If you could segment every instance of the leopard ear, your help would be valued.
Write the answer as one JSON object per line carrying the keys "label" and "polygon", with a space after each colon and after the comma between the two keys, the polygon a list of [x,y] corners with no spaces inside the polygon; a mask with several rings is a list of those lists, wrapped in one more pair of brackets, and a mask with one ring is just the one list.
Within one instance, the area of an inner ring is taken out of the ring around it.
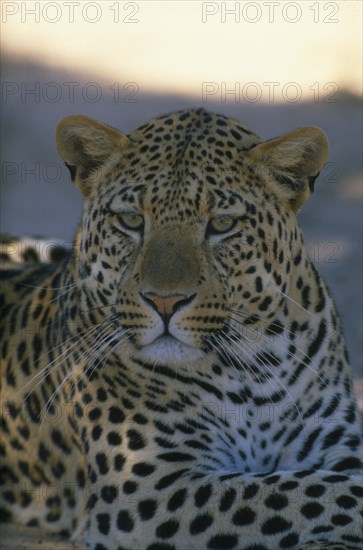
{"label": "leopard ear", "polygon": [[94,184],[98,179],[103,167],[118,153],[123,149],[127,147],[128,139],[125,135],[110,127],[83,115],[75,115],[66,117],[59,122],[56,132],[56,140],[58,152],[63,159],[70,171],[72,179],[80,189],[86,196],[90,193]]}
{"label": "leopard ear", "polygon": [[281,199],[287,201],[296,212],[303,203],[312,193],[314,189],[314,183],[325,163],[328,156],[328,141],[326,135],[321,129],[314,127],[306,127],[297,129],[277,138],[262,143],[253,148],[247,155],[266,176],[269,184]]}

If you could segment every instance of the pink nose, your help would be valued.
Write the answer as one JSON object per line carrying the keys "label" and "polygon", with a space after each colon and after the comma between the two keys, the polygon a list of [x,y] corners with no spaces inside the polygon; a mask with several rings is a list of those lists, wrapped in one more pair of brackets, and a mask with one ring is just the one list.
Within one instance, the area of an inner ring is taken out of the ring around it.
{"label": "pink nose", "polygon": [[159,314],[160,316],[165,317],[171,317],[174,312],[182,305],[188,303],[192,297],[194,296],[190,297],[184,294],[177,294],[165,296],[162,296],[152,292],[148,292],[141,294],[146,301],[150,302]]}

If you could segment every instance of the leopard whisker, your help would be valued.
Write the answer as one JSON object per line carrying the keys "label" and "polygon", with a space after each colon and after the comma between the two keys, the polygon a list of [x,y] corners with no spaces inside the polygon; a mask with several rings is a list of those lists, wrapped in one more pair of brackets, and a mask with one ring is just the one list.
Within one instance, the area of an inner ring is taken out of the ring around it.
{"label": "leopard whisker", "polygon": [[[243,351],[249,361],[251,361],[257,370],[257,374],[262,376],[266,382],[268,382],[275,392],[282,396],[283,396],[277,386],[272,383],[271,379],[266,372],[262,371],[258,362],[256,359],[255,354],[249,346],[244,346]],[[228,334],[225,336],[231,343],[227,345],[229,345],[229,349],[234,351],[233,346],[234,341]],[[253,384],[254,382],[251,375],[250,376]],[[248,369],[245,369],[246,372],[249,372]],[[237,354],[234,355],[238,358]],[[242,352],[242,348],[240,347],[240,348]]]}
{"label": "leopard whisker", "polygon": [[[283,383],[276,375],[271,369],[269,369],[268,365],[264,364],[264,365],[268,370],[271,376],[275,379],[290,398],[293,404],[296,409],[300,419],[302,425],[305,432],[305,423],[298,405],[290,392]],[[248,346],[243,341],[243,347],[241,342],[230,339],[238,348],[243,354],[245,351],[245,346],[253,358],[254,351]],[[257,368],[261,368],[255,358],[254,363]],[[271,384],[274,390],[276,391],[276,388]],[[270,361],[270,367],[272,367],[272,363]],[[271,383],[271,380],[266,380],[270,383]],[[282,394],[279,395],[282,396]],[[229,327],[232,328],[234,327]]]}
{"label": "leopard whisker", "polygon": [[288,300],[291,302],[300,309],[312,317],[320,322],[321,322],[321,320],[318,315],[310,311],[304,307],[298,302],[285,293],[276,286],[274,286],[274,290],[283,296]]}
{"label": "leopard whisker", "polygon": [[[243,319],[248,319],[251,315],[246,312],[235,309],[227,307],[225,309],[226,313],[230,313],[234,314]],[[271,334],[271,335],[278,336],[278,334],[273,331],[274,330],[270,328],[272,323],[265,320],[260,320],[259,323],[260,326],[270,330]],[[292,337],[296,334],[288,328],[284,326],[284,331],[287,335],[291,335]],[[247,329],[247,325],[245,325],[246,327]]]}
{"label": "leopard whisker", "polygon": [[[96,360],[91,372],[88,373],[89,368],[87,368],[84,374],[91,377],[96,368],[100,367],[101,361],[100,356],[114,340],[118,341],[112,346],[103,359],[103,364],[105,364],[109,356],[127,339],[127,335],[128,329],[122,329],[111,335],[107,342],[105,342],[103,348],[97,353]],[[124,336],[126,337],[121,340],[120,342],[120,338]]]}
{"label": "leopard whisker", "polygon": [[[25,283],[21,283],[21,285],[27,287],[35,289],[50,291],[57,290],[62,290],[63,288],[67,288],[67,290],[57,295],[53,298],[49,300],[43,302],[44,305],[48,305],[52,303],[56,303],[61,298],[68,294],[76,288],[83,286],[88,280],[82,280],[69,284],[71,285],[65,285],[62,287],[41,287],[29,285]],[[23,308],[27,308],[36,307],[37,304],[32,304]]]}
{"label": "leopard whisker", "polygon": [[[242,367],[244,371],[249,377],[253,385],[255,383],[249,370],[246,368],[241,360],[240,356],[237,355],[232,345],[235,341],[227,334],[223,334],[223,338],[220,340],[222,345],[227,344],[229,352],[236,360]],[[274,385],[271,380],[267,375],[267,374],[259,369],[259,365],[255,358],[255,353],[247,347],[247,349],[243,348],[243,352],[247,359],[253,363],[256,368],[257,366],[258,375],[261,375],[265,380],[267,382],[271,385],[276,393],[280,393],[277,386]],[[227,339],[232,343],[229,343],[223,339]]]}
{"label": "leopard whisker", "polygon": [[78,281],[71,283],[68,285],[64,285],[57,287],[44,287],[36,285],[32,285],[25,283],[20,283],[21,286],[23,286],[34,289],[41,290],[47,290],[45,291],[52,290],[62,290],[66,288],[70,288],[78,286],[84,282],[84,281],[88,281],[85,278],[84,280]]}
{"label": "leopard whisker", "polygon": [[[85,338],[95,332],[104,322],[86,329],[75,334],[70,335],[70,337],[66,339],[61,340],[52,348],[51,348],[39,356],[39,360],[40,360],[54,353],[59,347],[64,345],[72,341],[72,347],[79,342],[74,339],[79,338]],[[24,388],[30,384],[32,380],[41,375],[41,374],[46,368],[50,366],[58,359],[67,352],[67,348],[62,354],[58,355],[55,359],[40,371],[32,378],[33,379],[29,381],[22,387]]]}
{"label": "leopard whisker", "polygon": [[85,368],[84,374],[87,375],[91,367],[94,366],[93,370],[98,366],[100,362],[99,357],[108,346],[116,339],[120,337],[124,333],[126,329],[120,329],[109,334],[104,337],[97,343],[97,348],[95,345],[90,351],[87,355],[87,359],[91,359],[91,364]]}
{"label": "leopard whisker", "polygon": [[[61,366],[73,352],[73,348],[80,344],[79,339],[72,344],[52,361],[43,368],[26,383],[17,393],[17,395],[24,392],[24,390],[38,378],[40,377],[40,379],[34,387],[24,396],[26,400],[36,388],[59,366]],[[86,340],[86,336],[87,337],[95,333],[100,327],[96,326],[91,329],[88,329],[85,335],[81,336],[81,340]],[[54,347],[52,351],[53,351],[63,344],[61,341],[57,346]],[[70,339],[74,339],[73,335]],[[48,354],[48,352],[44,354],[44,356]]]}
{"label": "leopard whisker", "polygon": [[[221,347],[219,349],[212,341],[211,346],[217,354],[220,354],[221,348],[224,355],[226,355],[226,359],[228,360],[228,356],[232,356],[236,362],[240,365],[243,371],[249,378],[252,384],[253,380],[251,374],[242,362],[230,345],[219,335],[214,338],[217,340]],[[240,381],[242,381],[240,374],[234,364],[232,365]],[[225,349],[227,346],[227,352]],[[226,337],[225,333],[223,336]]]}
{"label": "leopard whisker", "polygon": [[[274,345],[276,350],[277,343],[272,339],[271,339],[260,331],[256,331],[249,326],[244,324],[236,318],[233,318],[233,321],[240,325],[247,331],[254,335],[262,338],[270,344]],[[313,368],[309,363],[307,363],[305,359],[299,359],[302,365],[303,365],[309,370],[315,374],[319,379],[321,383],[328,387],[328,385],[324,379],[319,373],[317,369]],[[314,360],[307,355],[302,349],[294,344],[297,351],[307,359],[317,366]],[[284,350],[287,354],[289,358],[293,358],[293,353],[288,349]],[[238,316],[240,315],[236,311],[230,310],[231,312]],[[279,336],[278,335],[274,333],[275,336]]]}
{"label": "leopard whisker", "polygon": [[[40,416],[45,416],[49,410],[54,400],[64,385],[74,374],[76,370],[80,365],[76,363],[71,370],[67,374],[61,383],[48,400],[40,413]],[[109,337],[104,338],[105,334],[110,327],[111,326],[106,326],[100,334],[93,346],[84,353],[81,358],[82,361],[87,360],[88,357],[92,357],[92,355],[105,341]],[[102,340],[99,339],[102,338]]]}

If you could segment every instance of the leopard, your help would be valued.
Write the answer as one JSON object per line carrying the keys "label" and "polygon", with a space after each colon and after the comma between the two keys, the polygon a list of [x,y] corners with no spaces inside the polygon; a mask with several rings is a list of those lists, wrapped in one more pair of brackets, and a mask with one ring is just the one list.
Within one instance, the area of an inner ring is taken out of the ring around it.
{"label": "leopard", "polygon": [[57,125],[56,144],[72,180],[85,196],[82,217],[70,251],[56,262],[15,262],[1,274],[2,342],[1,499],[3,520],[32,527],[82,543],[90,550],[189,550],[352,549],[362,548],[362,435],[341,321],[330,292],[308,254],[297,217],[301,207],[314,191],[315,182],[328,159],[327,134],[317,127],[302,127],[265,141],[237,120],[200,108],[179,111],[152,119],[127,135],[86,115],[68,115]]}

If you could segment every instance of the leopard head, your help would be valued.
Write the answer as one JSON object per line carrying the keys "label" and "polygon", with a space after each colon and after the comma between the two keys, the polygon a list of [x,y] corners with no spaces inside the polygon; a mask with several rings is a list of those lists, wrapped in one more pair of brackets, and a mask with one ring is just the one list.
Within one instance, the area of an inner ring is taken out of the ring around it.
{"label": "leopard head", "polygon": [[72,178],[85,196],[83,219],[76,241],[74,258],[77,277],[81,280],[79,301],[85,318],[92,324],[111,322],[116,335],[127,335],[127,352],[143,361],[181,366],[202,358],[215,351],[221,338],[244,338],[241,332],[276,322],[284,307],[286,296],[296,281],[303,244],[295,213],[313,191],[313,184],[327,158],[328,149],[326,136],[319,128],[301,128],[275,139],[264,142],[237,121],[199,109],[180,112],[155,119],[126,136],[110,127],[83,116],[70,116],[60,121],[57,131],[57,149],[71,171]]}

